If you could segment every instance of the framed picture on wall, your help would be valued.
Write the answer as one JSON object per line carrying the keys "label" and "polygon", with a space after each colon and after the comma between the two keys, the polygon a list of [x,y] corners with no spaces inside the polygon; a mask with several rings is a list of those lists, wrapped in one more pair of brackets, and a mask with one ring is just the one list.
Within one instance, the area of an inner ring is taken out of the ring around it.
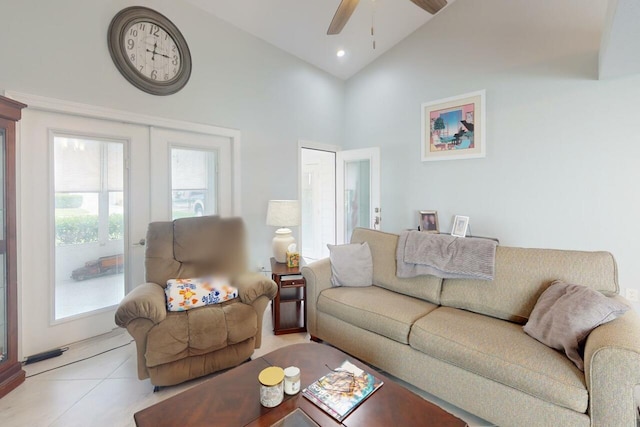
{"label": "framed picture on wall", "polygon": [[453,160],[485,157],[486,153],[485,126],[486,117],[485,100],[485,90],[478,91],[422,104],[421,118],[422,122],[421,133],[421,144],[422,161]]}
{"label": "framed picture on wall", "polygon": [[451,235],[457,237],[465,237],[468,228],[469,218],[468,216],[464,216],[456,215],[454,221],[452,230]]}
{"label": "framed picture on wall", "polygon": [[437,211],[431,210],[423,210],[419,212],[419,217],[420,231],[431,233],[439,233],[439,229]]}

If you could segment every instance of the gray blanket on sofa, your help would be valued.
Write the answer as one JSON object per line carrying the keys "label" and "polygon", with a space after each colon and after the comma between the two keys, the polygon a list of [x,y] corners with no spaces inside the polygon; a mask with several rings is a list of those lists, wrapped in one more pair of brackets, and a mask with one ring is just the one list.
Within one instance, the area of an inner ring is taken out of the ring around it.
{"label": "gray blanket on sofa", "polygon": [[398,242],[397,255],[397,276],[401,278],[408,278],[423,275],[432,275],[442,278],[450,278],[493,280],[495,267],[495,255],[497,243],[492,239],[470,238],[460,238],[448,235],[424,233],[415,230],[402,232]]}

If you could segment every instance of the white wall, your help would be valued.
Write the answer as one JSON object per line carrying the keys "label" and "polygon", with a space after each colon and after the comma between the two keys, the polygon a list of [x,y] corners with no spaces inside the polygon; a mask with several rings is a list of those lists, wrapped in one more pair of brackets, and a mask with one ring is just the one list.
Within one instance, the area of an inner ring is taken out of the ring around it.
{"label": "white wall", "polygon": [[[152,115],[240,129],[242,133],[242,206],[251,241],[252,262],[268,260],[272,230],[264,224],[268,199],[297,198],[297,139],[303,139],[355,147],[382,146],[383,229],[394,231],[415,226],[419,209],[437,209],[443,230],[449,228],[453,214],[469,214],[473,234],[496,236],[506,245],[530,246],[612,251],[619,262],[621,287],[640,287],[639,244],[634,237],[640,208],[636,159],[640,159],[640,140],[634,127],[640,90],[640,77],[597,81],[597,60],[606,2],[599,0],[530,1],[526,0],[457,0],[427,24],[345,83],[179,0],[59,0],[52,2],[33,0],[0,0],[0,59],[0,88]],[[168,16],[180,28],[190,45],[194,66],[190,82],[182,91],[167,97],[150,96],[130,85],[114,67],[105,42],[109,20],[121,9],[134,4],[147,5]],[[483,159],[420,163],[420,103],[484,88],[487,92],[487,157]]]}
{"label": "white wall", "polygon": [[[344,82],[180,0],[52,0],[0,0],[0,59],[0,89],[33,94],[150,115],[238,129],[242,132],[242,212],[247,224],[253,267],[259,262],[268,265],[273,230],[265,225],[267,201],[271,199],[297,199],[297,142],[300,138],[336,144],[340,144],[343,131]],[[117,11],[132,5],[148,6],[167,16],[178,26],[188,42],[193,60],[192,77],[185,88],[176,94],[165,97],[149,95],[132,86],[119,73],[111,60],[106,43],[108,25]]]}
{"label": "white wall", "polygon": [[[382,160],[382,187],[383,229],[395,232],[417,226],[417,210],[438,209],[441,229],[449,232],[454,214],[469,215],[472,234],[498,237],[503,245],[588,250],[609,250],[618,258],[620,286],[640,288],[640,242],[637,238],[640,213],[640,133],[636,129],[639,115],[640,75],[618,80],[597,81],[598,51],[607,2],[596,0],[531,1],[527,0],[459,0],[346,83],[345,147],[381,146]],[[431,162],[420,162],[420,103],[486,88],[487,100],[487,156],[483,159]]]}

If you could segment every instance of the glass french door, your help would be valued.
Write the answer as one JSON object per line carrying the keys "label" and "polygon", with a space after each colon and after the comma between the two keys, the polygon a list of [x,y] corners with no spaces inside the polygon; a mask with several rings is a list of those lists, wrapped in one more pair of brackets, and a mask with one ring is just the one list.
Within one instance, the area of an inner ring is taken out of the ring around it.
{"label": "glass french door", "polygon": [[115,309],[128,290],[143,282],[144,248],[136,243],[145,235],[149,217],[149,127],[26,109],[23,113],[20,168],[20,250],[22,262],[31,268],[22,268],[22,355],[27,356],[113,330]]}
{"label": "glass french door", "polygon": [[380,229],[381,223],[380,192],[380,151],[378,147],[361,149],[341,151],[337,152],[336,168],[337,220],[337,243],[348,243],[355,228],[360,227],[375,229]]}
{"label": "glass french door", "polygon": [[[114,315],[117,305],[128,291],[144,282],[145,236],[149,222],[212,214],[229,216],[240,212],[239,185],[239,175],[231,163],[239,160],[239,132],[234,130],[149,117],[32,96],[31,107],[23,111],[18,158],[18,252],[21,306],[20,358],[108,332],[115,328]],[[167,124],[180,129],[198,129],[193,131],[163,127]]]}

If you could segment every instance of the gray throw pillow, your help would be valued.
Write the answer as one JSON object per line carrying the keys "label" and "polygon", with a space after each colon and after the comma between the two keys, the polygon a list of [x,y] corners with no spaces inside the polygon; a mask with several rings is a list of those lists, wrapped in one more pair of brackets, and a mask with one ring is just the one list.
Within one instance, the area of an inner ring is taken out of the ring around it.
{"label": "gray throw pillow", "polygon": [[597,291],[582,285],[569,284],[561,281],[555,281],[540,296],[527,322],[523,328],[526,333],[549,347],[559,350],[564,351],[568,358],[573,361],[578,368],[583,371],[584,367],[582,356],[584,344],[589,333],[598,326],[613,320],[625,313],[630,308],[619,301],[607,297]]}
{"label": "gray throw pillow", "polygon": [[371,252],[368,243],[364,242],[363,244],[327,245],[330,251],[331,273],[331,283],[333,287],[338,287],[342,286],[351,287],[358,287],[371,286],[373,281],[373,266]]}

